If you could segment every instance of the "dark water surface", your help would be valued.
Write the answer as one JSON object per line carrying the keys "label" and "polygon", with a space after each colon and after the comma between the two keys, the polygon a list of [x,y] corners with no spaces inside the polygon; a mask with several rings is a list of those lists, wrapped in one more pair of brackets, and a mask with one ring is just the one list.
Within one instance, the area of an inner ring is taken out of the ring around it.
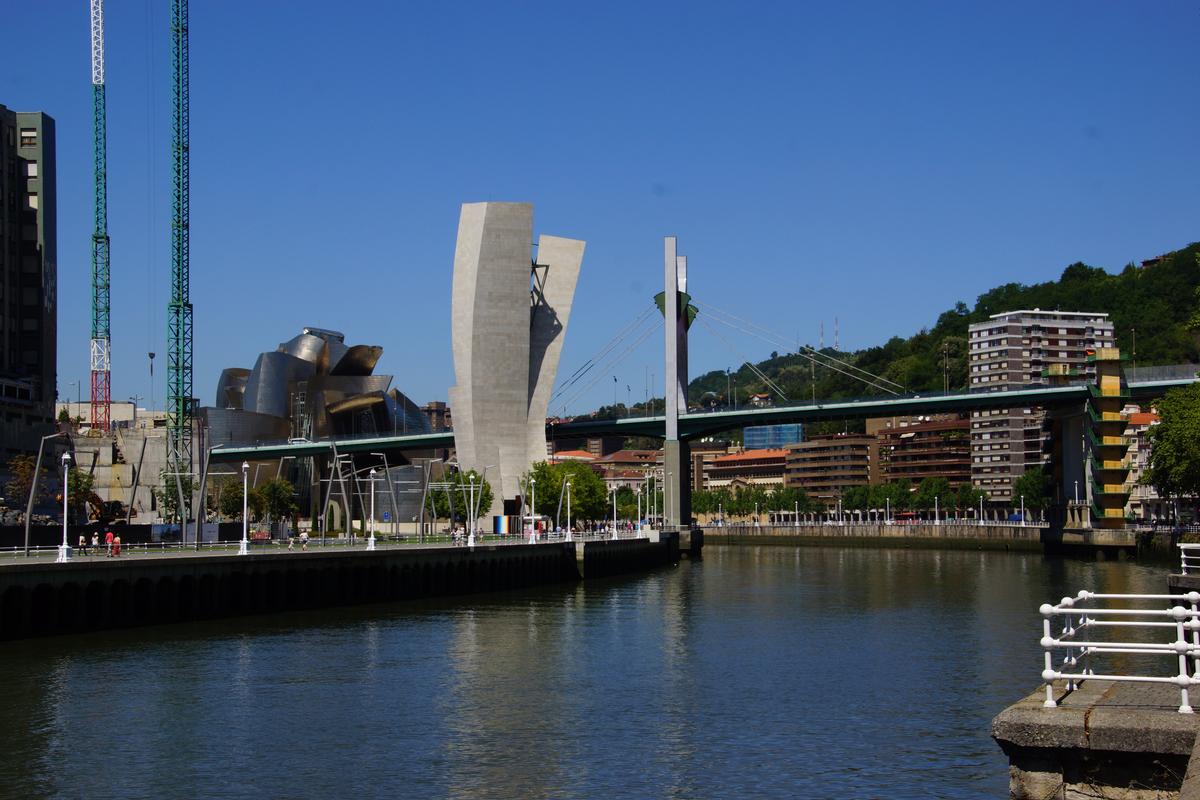
{"label": "dark water surface", "polygon": [[1086,588],[1114,592],[1165,591],[1165,567],[1067,561],[1026,554],[819,548],[707,548],[704,561],[631,578],[431,603],[411,603],[0,644],[0,795],[7,797],[182,797],[827,798],[1006,798],[1007,762],[987,734],[991,716],[1038,686],[1040,603]]}

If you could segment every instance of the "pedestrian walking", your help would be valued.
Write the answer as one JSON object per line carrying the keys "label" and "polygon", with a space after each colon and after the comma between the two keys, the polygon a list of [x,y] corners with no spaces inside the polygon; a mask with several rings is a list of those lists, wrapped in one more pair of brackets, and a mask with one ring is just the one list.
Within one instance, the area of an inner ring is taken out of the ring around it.
{"label": "pedestrian walking", "polygon": [[87,543],[87,539],[86,534],[80,534],[79,539],[78,548],[81,555],[88,555]]}
{"label": "pedestrian walking", "polygon": [[121,553],[121,540],[118,534],[113,540],[113,556],[119,557]]}
{"label": "pedestrian walking", "polygon": [[106,551],[107,549],[106,557],[112,557],[113,553],[114,533],[110,530],[106,532],[105,537]]}
{"label": "pedestrian walking", "polygon": [[100,541],[98,532],[93,532],[91,539],[91,547],[94,553],[98,553]]}
{"label": "pedestrian walking", "polygon": [[304,531],[300,533],[301,549],[302,551],[306,551],[309,539],[309,535],[307,531]]}

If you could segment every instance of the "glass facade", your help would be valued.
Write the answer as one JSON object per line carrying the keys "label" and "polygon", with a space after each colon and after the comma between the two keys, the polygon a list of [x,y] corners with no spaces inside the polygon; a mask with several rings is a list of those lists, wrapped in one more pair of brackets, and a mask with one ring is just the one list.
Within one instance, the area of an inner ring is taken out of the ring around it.
{"label": "glass facade", "polygon": [[803,442],[803,425],[797,423],[747,427],[743,428],[743,445],[746,450],[782,448],[788,445]]}

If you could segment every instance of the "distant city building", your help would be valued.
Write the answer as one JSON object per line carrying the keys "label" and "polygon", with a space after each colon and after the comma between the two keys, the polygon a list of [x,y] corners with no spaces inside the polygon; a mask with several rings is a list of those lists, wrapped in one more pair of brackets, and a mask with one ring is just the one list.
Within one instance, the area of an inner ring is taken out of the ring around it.
{"label": "distant city building", "polygon": [[625,437],[621,435],[611,434],[587,437],[569,437],[561,438],[555,435],[552,424],[547,439],[547,455],[552,455],[565,450],[585,450],[596,458],[600,458],[619,451],[623,448]]}
{"label": "distant city building", "polygon": [[782,448],[747,450],[739,453],[715,457],[707,466],[707,477],[705,483],[709,489],[734,489],[745,486],[779,487],[784,484],[785,467],[788,451]]}
{"label": "distant city building", "polygon": [[971,452],[970,421],[965,418],[934,421],[926,421],[883,430],[878,433],[879,469],[880,482],[885,483],[906,480],[916,484],[928,477],[943,477],[954,487],[971,483]]}
{"label": "distant city building", "polygon": [[[615,480],[622,481],[617,485],[631,485],[627,481],[639,480],[650,474],[661,474],[663,456],[661,450],[620,450],[593,460],[592,465],[610,485]],[[630,474],[637,472],[637,476]]]}
{"label": "distant city building", "polygon": [[1126,437],[1128,441],[1128,457],[1130,469],[1125,487],[1129,494],[1126,513],[1139,520],[1165,519],[1174,517],[1173,504],[1160,498],[1153,486],[1141,484],[1141,480],[1148,469],[1151,447],[1148,435],[1152,427],[1160,422],[1157,413],[1132,410],[1127,415]]}
{"label": "distant city building", "polygon": [[866,434],[834,434],[810,437],[807,441],[787,447],[785,485],[792,488],[802,488],[814,499],[831,505],[849,488],[878,483],[878,441],[875,436]]}
{"label": "distant city building", "polygon": [[596,456],[585,450],[563,450],[556,453],[549,459],[550,463],[559,463],[569,461],[576,461],[590,464],[596,460]]}
{"label": "distant city building", "polygon": [[55,122],[42,112],[14,112],[0,104],[0,463],[19,453],[36,453],[42,436],[53,432],[57,381],[57,264]]}
{"label": "distant city building", "polygon": [[715,459],[735,451],[726,440],[702,439],[692,443],[691,450],[692,468],[691,466],[692,488],[694,492],[709,488],[707,484],[710,466]]}
{"label": "distant city building", "polygon": [[428,420],[430,431],[435,432],[446,431],[452,429],[453,425],[452,421],[451,410],[445,402],[437,401],[432,401],[422,405],[421,410]]}
{"label": "distant city building", "polygon": [[746,450],[781,448],[803,441],[803,425],[798,423],[784,424],[758,426],[743,427],[743,445]]}
{"label": "distant city building", "polygon": [[[1105,313],[1046,311],[1034,309],[994,314],[988,321],[969,325],[969,387],[971,391],[995,391],[1050,384],[1042,371],[1051,369],[1078,372],[1080,381],[1095,380],[1095,366],[1087,361],[1087,351],[1114,346],[1113,324]],[[1007,505],[1013,502],[1013,483],[1028,469],[1045,463],[1048,459],[1046,435],[1043,429],[1044,413],[1040,408],[1015,408],[973,412],[971,423],[972,483],[987,494],[989,500]]]}

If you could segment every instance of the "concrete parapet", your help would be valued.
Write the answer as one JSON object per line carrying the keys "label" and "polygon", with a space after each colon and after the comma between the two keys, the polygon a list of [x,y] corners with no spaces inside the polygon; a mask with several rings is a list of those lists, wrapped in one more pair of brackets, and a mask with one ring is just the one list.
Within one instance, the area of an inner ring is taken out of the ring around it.
{"label": "concrete parapet", "polygon": [[938,524],[887,524],[741,526],[707,527],[702,534],[707,544],[748,544],[825,545],[879,547],[921,547],[1041,551],[1043,528],[1033,526],[942,523]]}
{"label": "concrete parapet", "polygon": [[660,542],[647,539],[441,547],[398,547],[375,550],[301,551],[262,553],[240,556],[230,553],[82,560],[67,563],[23,562],[0,565],[0,639],[286,611],[503,590],[638,571],[666,565],[678,560],[678,537],[664,536]]}

